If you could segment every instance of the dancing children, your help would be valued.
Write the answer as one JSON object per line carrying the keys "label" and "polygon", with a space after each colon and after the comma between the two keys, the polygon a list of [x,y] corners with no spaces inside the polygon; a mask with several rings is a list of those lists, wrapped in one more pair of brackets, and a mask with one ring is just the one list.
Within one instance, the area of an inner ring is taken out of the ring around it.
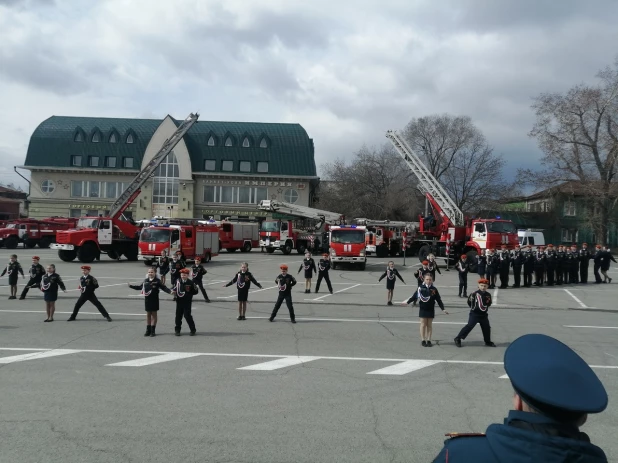
{"label": "dancing children", "polygon": [[489,281],[485,279],[478,279],[478,285],[479,289],[469,296],[467,302],[471,310],[469,314],[469,319],[467,325],[463,327],[457,336],[453,339],[457,347],[462,347],[461,341],[464,340],[476,325],[477,323],[481,325],[481,328],[485,345],[489,347],[497,347],[491,340],[491,329],[488,317],[488,309],[492,303],[491,293],[487,292]]}
{"label": "dancing children", "polygon": [[240,270],[229,283],[223,286],[228,287],[234,284],[236,284],[238,292],[238,305],[239,315],[237,320],[246,320],[245,316],[247,307],[248,294],[252,282],[262,290],[262,287],[248,270],[248,263],[244,262],[241,266]]}
{"label": "dancing children", "polygon": [[111,318],[106,310],[94,293],[99,286],[98,281],[90,274],[91,266],[80,266],[83,274],[80,280],[78,288],[81,293],[76,303],[72,314],[67,321],[75,321],[81,307],[89,300],[99,311],[108,322],[112,322]]}
{"label": "dancing children", "polygon": [[8,273],[8,281],[10,288],[10,295],[7,299],[16,299],[17,289],[18,273],[21,273],[23,279],[25,277],[22,268],[20,264],[17,260],[17,255],[13,254],[10,258],[9,264],[7,266],[0,275],[0,277]]}
{"label": "dancing children", "polygon": [[170,268],[171,288],[175,287],[180,277],[182,271],[185,267],[184,263],[180,260],[178,255],[176,254],[172,257],[172,261],[170,263]]}
{"label": "dancing children", "polygon": [[24,288],[21,294],[19,299],[24,300],[28,292],[31,288],[39,287],[43,276],[45,272],[45,270],[42,265],[40,265],[38,256],[32,256],[32,264],[29,270],[29,274],[30,278],[28,282]]}
{"label": "dancing children", "polygon": [[419,301],[420,332],[422,340],[421,346],[426,347],[432,347],[432,323],[435,316],[435,303],[437,302],[442,311],[446,314],[449,314],[445,309],[439,293],[437,289],[433,284],[433,279],[430,273],[425,275],[425,281],[406,302],[401,305],[406,305],[412,302]]}
{"label": "dancing children", "polygon": [[[417,286],[419,287],[423,284],[425,275],[427,274],[431,274],[431,273],[428,267],[429,262],[426,260],[424,260],[421,267],[414,272],[414,277],[416,278],[417,282]],[[417,304],[416,303],[415,301],[413,305]]]}
{"label": "dancing children", "polygon": [[459,278],[459,297],[467,297],[467,280],[468,274],[470,270],[470,265],[467,261],[467,255],[463,254],[460,259],[456,265],[456,268],[458,272]]}
{"label": "dancing children", "polygon": [[159,257],[157,264],[158,270],[159,268],[159,273],[161,284],[165,285],[166,281],[166,276],[170,271],[170,260],[167,255],[167,251],[163,250],[161,253],[161,257]]}
{"label": "dancing children", "polygon": [[386,277],[387,301],[387,305],[392,305],[392,299],[396,280],[394,278],[399,278],[405,286],[405,282],[399,273],[397,269],[394,268],[394,261],[389,261],[387,267],[385,271],[381,276],[378,281],[379,282]]}
{"label": "dancing children", "polygon": [[152,337],[157,336],[155,332],[158,319],[159,301],[159,293],[161,290],[171,295],[172,291],[163,284],[161,279],[157,278],[155,266],[148,269],[148,273],[146,279],[139,285],[132,285],[128,283],[129,288],[136,290],[140,290],[142,295],[144,296],[145,308],[147,315],[147,327],[144,336],[148,336]]}
{"label": "dancing children", "polygon": [[319,289],[322,279],[324,279],[326,283],[329,290],[330,294],[334,294],[333,293],[332,285],[329,276],[329,271],[331,267],[330,257],[328,253],[324,253],[318,264],[318,277],[316,285],[315,293],[319,293]]}
{"label": "dancing children", "polygon": [[191,277],[194,282],[201,292],[204,298],[206,303],[210,303],[211,302],[204,288],[202,280],[203,276],[208,272],[201,264],[202,259],[199,255],[195,259],[194,265],[191,268]]}
{"label": "dancing children", "polygon": [[54,264],[47,265],[46,274],[42,277],[40,288],[44,295],[44,299],[46,306],[47,318],[44,322],[54,322],[53,318],[55,311],[55,301],[57,300],[59,287],[64,292],[66,292],[66,288],[60,276],[56,273],[56,269]]}
{"label": "dancing children", "polygon": [[316,274],[316,267],[314,259],[311,256],[311,254],[308,250],[305,254],[305,257],[299,268],[298,274],[304,269],[305,281],[305,293],[311,293],[311,287],[312,277],[315,272]]}
{"label": "dancing children", "polygon": [[191,309],[192,299],[193,295],[198,294],[198,287],[188,278],[190,270],[186,268],[182,268],[180,271],[180,276],[172,290],[175,297],[176,304],[175,327],[175,335],[180,337],[181,333],[182,318],[184,317],[190,329],[190,336],[194,336],[196,333],[196,328],[194,320],[192,316]]}
{"label": "dancing children", "polygon": [[436,274],[436,270],[440,275],[441,273],[438,263],[435,259],[435,255],[431,253],[427,255],[428,265],[428,269],[430,270],[432,277],[432,281],[436,280],[435,276]]}
{"label": "dancing children", "polygon": [[290,316],[291,322],[296,324],[291,294],[291,288],[297,284],[297,282],[293,276],[288,274],[288,267],[285,263],[280,266],[281,273],[277,277],[275,281],[278,287],[279,293],[277,301],[269,319],[270,322],[273,322],[276,315],[284,300],[285,300]]}

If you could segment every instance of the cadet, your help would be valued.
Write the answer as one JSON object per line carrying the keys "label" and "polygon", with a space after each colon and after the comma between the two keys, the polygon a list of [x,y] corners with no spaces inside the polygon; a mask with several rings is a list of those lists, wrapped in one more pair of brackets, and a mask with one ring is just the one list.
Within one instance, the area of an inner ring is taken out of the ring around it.
{"label": "cadet", "polygon": [[432,276],[432,280],[434,281],[436,280],[435,276],[436,274],[436,270],[440,275],[441,273],[438,263],[435,259],[435,255],[433,253],[429,253],[427,257],[428,263],[428,268],[430,271]]}
{"label": "cadet", "polygon": [[394,268],[394,261],[389,261],[387,267],[385,271],[381,276],[378,281],[379,282],[386,277],[387,301],[387,305],[392,305],[392,299],[394,291],[395,283],[396,282],[395,278],[399,278],[405,286],[405,282],[399,273],[397,269]]}
{"label": "cadet", "polygon": [[557,257],[554,248],[553,244],[548,244],[547,248],[546,259],[546,270],[547,286],[554,286],[554,280],[556,264]]}
{"label": "cadet", "polygon": [[531,249],[531,245],[527,245],[526,250],[524,254],[524,287],[532,287],[532,276],[534,268],[535,256]]}
{"label": "cadet", "polygon": [[171,287],[175,287],[176,283],[180,277],[180,271],[185,268],[185,264],[179,259],[178,255],[174,255],[170,264],[170,269]]}
{"label": "cadet", "polygon": [[[417,280],[418,285],[416,286],[420,287],[423,284],[424,280],[426,274],[431,274],[431,273],[428,267],[429,262],[425,259],[422,263],[422,267],[421,267],[415,271],[413,275]],[[414,305],[416,304],[415,302]]]}
{"label": "cadet", "polygon": [[580,282],[583,284],[588,284],[588,275],[589,263],[592,257],[592,253],[588,249],[587,243],[583,243],[582,248],[579,253],[579,258]]}
{"label": "cadet", "polygon": [[487,261],[486,252],[483,248],[483,250],[481,250],[481,254],[477,256],[477,272],[479,276],[479,278],[483,278],[485,277]]}
{"label": "cadet", "polygon": [[99,286],[98,281],[90,274],[91,266],[81,266],[81,268],[83,275],[80,279],[78,290],[82,291],[76,303],[72,314],[67,321],[75,321],[80,308],[84,305],[86,301],[90,301],[99,311],[108,322],[112,322],[112,320],[105,308],[100,302],[94,293]]}
{"label": "cadet", "polygon": [[21,294],[19,299],[24,300],[28,292],[31,288],[39,287],[45,271],[44,266],[40,265],[38,256],[32,256],[32,264],[29,270],[29,274],[30,278],[28,282],[24,288]]}
{"label": "cadet", "polygon": [[248,295],[251,284],[252,282],[262,290],[262,287],[248,270],[248,263],[244,262],[241,266],[240,270],[229,283],[223,286],[226,287],[236,284],[238,291],[238,305],[239,315],[237,320],[246,320],[245,314],[246,314]]}
{"label": "cadet", "polygon": [[25,277],[22,268],[20,264],[17,260],[17,255],[13,254],[10,258],[9,264],[7,266],[0,275],[0,277],[8,273],[8,283],[10,287],[10,295],[7,299],[16,299],[17,289],[18,273],[21,273],[23,279]]}
{"label": "cadet", "polygon": [[534,286],[543,286],[546,263],[546,256],[543,250],[543,246],[539,246],[536,253],[534,257],[534,265],[535,279]]}
{"label": "cadet", "polygon": [[608,461],[602,449],[592,444],[588,435],[578,430],[587,420],[589,413],[599,413],[606,409],[608,402],[607,392],[597,376],[581,357],[560,341],[542,334],[527,334],[513,341],[506,350],[504,357],[504,367],[514,389],[513,406],[503,424],[491,424],[484,433],[446,434],[451,437],[433,462],[440,463],[480,462],[487,463],[533,462],[554,463],[575,462],[600,463]]}
{"label": "cadet", "polygon": [[571,273],[571,267],[573,264],[573,257],[571,252],[569,248],[565,246],[565,252],[562,270],[563,274],[563,284],[567,284],[571,283],[570,279]]}
{"label": "cadet", "polygon": [[159,270],[159,274],[161,283],[164,284],[166,283],[166,276],[170,271],[170,260],[167,255],[167,251],[163,250],[160,257],[158,259],[157,266]]}
{"label": "cadet", "polygon": [[427,273],[423,283],[406,302],[401,305],[406,305],[413,301],[414,305],[418,299],[419,302],[420,333],[422,340],[421,346],[426,347],[432,347],[432,324],[435,317],[435,306],[436,301],[441,309],[445,314],[449,314],[445,309],[443,302],[437,288],[433,284],[433,279],[431,273]]}
{"label": "cadet", "polygon": [[171,290],[165,286],[157,276],[155,267],[148,268],[148,274],[145,280],[139,285],[132,285],[128,283],[129,288],[136,290],[140,290],[142,295],[144,296],[145,310],[147,313],[147,327],[144,336],[148,336],[152,337],[157,336],[155,332],[158,319],[159,303],[159,291],[161,290],[171,295]]}
{"label": "cadet", "polygon": [[513,270],[514,279],[514,283],[513,288],[517,288],[521,287],[521,275],[522,267],[525,261],[525,256],[518,243],[516,246],[511,259],[511,263]]}
{"label": "cadet", "polygon": [[454,340],[457,347],[462,347],[461,340],[464,340],[476,325],[477,323],[480,324],[485,345],[489,347],[497,347],[491,340],[491,329],[488,317],[488,309],[492,303],[491,295],[487,291],[489,282],[485,279],[480,279],[478,282],[478,290],[471,294],[468,298],[467,303],[471,310],[469,314],[468,323],[462,329]]}
{"label": "cadet", "polygon": [[202,294],[204,298],[206,303],[210,303],[211,302],[204,288],[202,280],[203,276],[208,272],[201,264],[202,258],[198,255],[195,259],[194,265],[191,268],[191,277],[193,281],[199,289]]}
{"label": "cadet", "polygon": [[175,335],[180,337],[181,333],[182,318],[184,317],[190,329],[190,336],[194,336],[196,333],[196,328],[194,320],[192,316],[191,307],[193,295],[198,294],[198,288],[193,281],[188,278],[190,270],[186,268],[179,269],[180,276],[172,290],[172,291],[175,296],[176,305],[175,324]]}
{"label": "cadet", "polygon": [[603,262],[603,253],[601,245],[598,244],[594,247],[596,248],[595,253],[593,257],[594,267],[593,265],[593,270],[595,278],[595,283],[600,285],[603,281],[599,272],[600,269]]}
{"label": "cadet", "polygon": [[56,272],[55,264],[51,264],[47,266],[46,272],[41,281],[40,288],[44,295],[44,300],[46,304],[46,308],[47,318],[44,322],[54,322],[53,318],[55,311],[55,305],[58,295],[58,290],[59,288],[66,292],[66,288],[60,276]]}
{"label": "cadet", "polygon": [[315,293],[319,293],[319,289],[322,279],[324,279],[326,283],[329,290],[330,294],[334,294],[333,293],[332,285],[329,276],[329,272],[331,265],[330,261],[330,257],[328,253],[324,253],[318,264],[318,277],[316,285]]}
{"label": "cadet", "polygon": [[270,322],[273,322],[276,315],[284,300],[285,300],[289,312],[290,318],[292,323],[296,323],[291,294],[291,288],[297,284],[297,282],[293,276],[288,274],[288,266],[285,264],[280,265],[281,274],[277,276],[275,283],[277,284],[279,292],[277,301],[269,319]]}
{"label": "cadet", "polygon": [[566,258],[563,245],[559,245],[556,255],[555,281],[556,285],[563,285],[563,267],[565,266],[565,262]]}
{"label": "cadet", "polygon": [[300,273],[304,268],[305,282],[305,293],[310,293],[311,291],[312,277],[315,272],[316,274],[316,267],[314,259],[311,256],[311,254],[308,250],[305,254],[305,257],[299,268],[298,273]]}
{"label": "cadet", "polygon": [[467,297],[467,277],[470,270],[470,265],[467,261],[467,254],[460,255],[460,259],[456,265],[456,268],[458,272],[459,278],[459,288],[458,297]]}
{"label": "cadet", "polygon": [[486,278],[490,283],[489,289],[494,289],[496,281],[496,274],[499,262],[498,257],[493,249],[488,251],[487,257],[486,274]]}
{"label": "cadet", "polygon": [[578,284],[579,280],[579,255],[577,247],[574,243],[571,247],[572,262],[570,268],[570,284]]}
{"label": "cadet", "polygon": [[500,280],[500,284],[499,288],[504,289],[508,288],[509,275],[510,265],[511,265],[510,256],[506,245],[502,245],[501,250],[499,256],[498,269]]}

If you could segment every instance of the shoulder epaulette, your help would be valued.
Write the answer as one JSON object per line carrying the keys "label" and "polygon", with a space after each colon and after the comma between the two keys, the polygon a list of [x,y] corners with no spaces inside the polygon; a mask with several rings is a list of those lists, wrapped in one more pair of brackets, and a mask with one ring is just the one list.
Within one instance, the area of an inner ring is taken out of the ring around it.
{"label": "shoulder epaulette", "polygon": [[446,433],[445,436],[448,437],[452,438],[465,437],[483,437],[487,434],[483,433],[458,433],[454,432],[456,433]]}

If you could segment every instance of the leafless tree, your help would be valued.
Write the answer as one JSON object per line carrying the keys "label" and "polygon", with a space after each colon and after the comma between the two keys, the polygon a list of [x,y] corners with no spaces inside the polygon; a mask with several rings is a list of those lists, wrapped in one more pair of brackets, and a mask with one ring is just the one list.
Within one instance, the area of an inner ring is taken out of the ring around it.
{"label": "leafless tree", "polygon": [[616,177],[618,154],[618,57],[612,67],[608,67],[598,73],[599,83],[595,85],[576,85],[565,93],[544,93],[536,97],[532,107],[536,112],[536,121],[529,135],[536,138],[543,153],[542,163],[546,169],[542,172],[521,172],[531,179],[536,186],[545,188],[566,182],[577,181],[591,205],[588,209],[592,228],[597,236],[605,239],[610,222],[616,209]]}
{"label": "leafless tree", "polygon": [[319,193],[319,208],[344,214],[348,219],[362,217],[377,220],[415,220],[418,215],[418,191],[416,187],[416,179],[389,143],[377,149],[364,146],[356,152],[353,160],[349,163],[339,160],[323,165],[324,181]]}

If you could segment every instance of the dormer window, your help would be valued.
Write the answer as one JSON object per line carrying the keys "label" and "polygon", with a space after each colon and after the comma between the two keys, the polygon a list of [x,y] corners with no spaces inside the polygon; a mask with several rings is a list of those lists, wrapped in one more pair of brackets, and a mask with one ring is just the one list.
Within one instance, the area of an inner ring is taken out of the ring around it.
{"label": "dormer window", "polygon": [[117,137],[116,133],[112,133],[109,138],[109,143],[117,143]]}
{"label": "dormer window", "polygon": [[265,137],[261,139],[259,147],[262,148],[268,148],[268,143]]}
{"label": "dormer window", "polygon": [[213,136],[210,136],[210,137],[207,142],[208,146],[215,146],[215,140]]}
{"label": "dormer window", "polygon": [[92,137],[91,141],[94,143],[99,143],[101,140],[101,135],[99,131],[96,131],[92,136]]}
{"label": "dormer window", "polygon": [[130,133],[127,135],[126,142],[128,144],[133,144],[134,142],[134,137],[132,133]]}
{"label": "dormer window", "polygon": [[242,144],[243,147],[246,148],[250,147],[250,142],[248,138],[246,137],[245,137]]}
{"label": "dormer window", "polygon": [[82,142],[84,141],[83,138],[81,131],[77,131],[75,134],[74,138],[74,142]]}
{"label": "dormer window", "polygon": [[234,145],[233,144],[231,137],[227,137],[225,141],[225,145],[226,147],[230,147]]}

